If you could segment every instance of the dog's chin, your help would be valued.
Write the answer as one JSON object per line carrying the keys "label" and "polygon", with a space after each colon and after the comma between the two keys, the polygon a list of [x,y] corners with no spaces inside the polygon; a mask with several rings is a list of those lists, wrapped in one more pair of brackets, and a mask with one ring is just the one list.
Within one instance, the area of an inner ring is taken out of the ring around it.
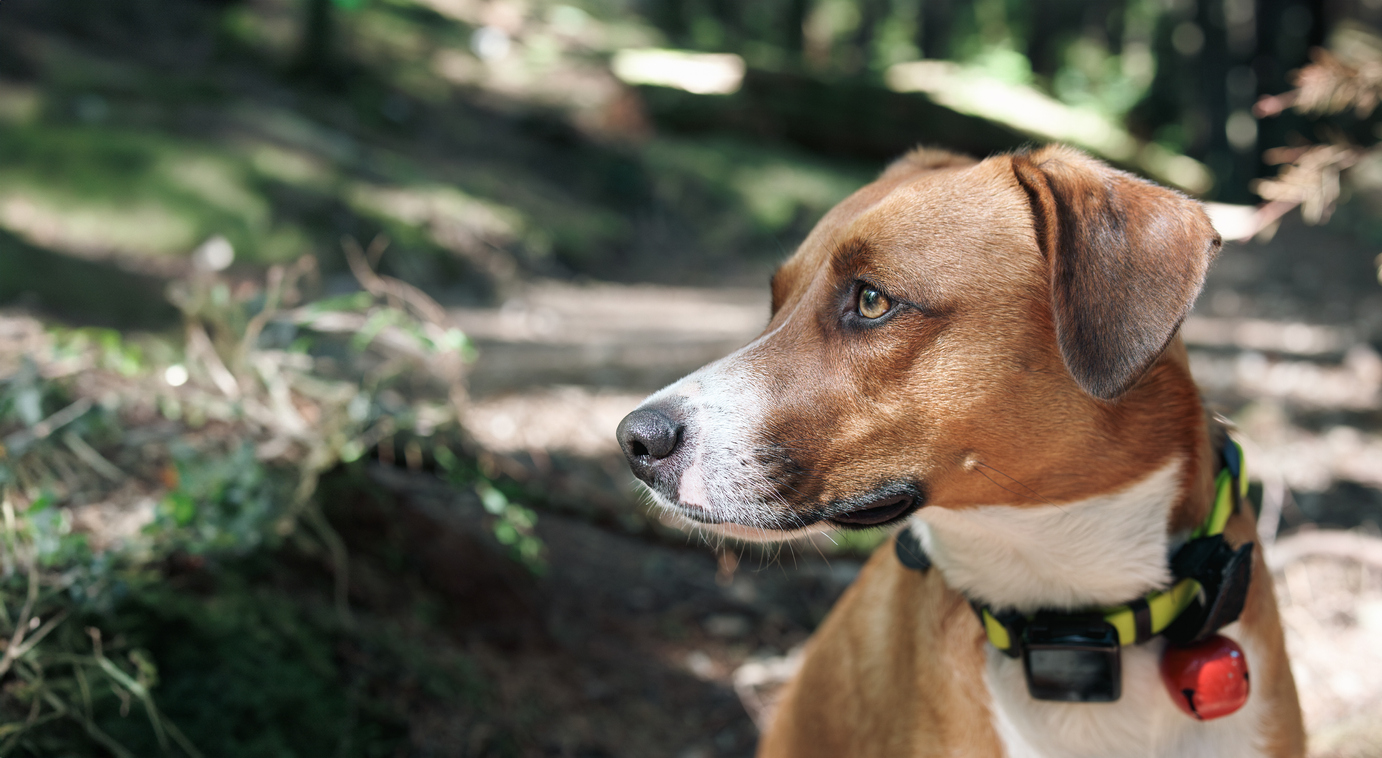
{"label": "dog's chin", "polygon": [[689,517],[679,509],[675,511],[668,511],[666,520],[671,522],[674,527],[689,531],[698,531],[747,542],[765,543],[789,541],[804,538],[813,534],[831,531],[832,525],[827,522],[820,522],[804,527],[787,530],[756,526],[749,526],[733,522],[709,522]]}

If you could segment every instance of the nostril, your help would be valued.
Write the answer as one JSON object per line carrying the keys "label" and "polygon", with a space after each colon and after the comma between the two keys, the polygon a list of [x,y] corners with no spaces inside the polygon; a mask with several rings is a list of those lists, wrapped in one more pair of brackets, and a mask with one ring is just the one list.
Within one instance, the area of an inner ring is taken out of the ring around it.
{"label": "nostril", "polygon": [[682,426],[661,411],[652,409],[639,409],[631,413],[622,420],[618,428],[617,436],[622,448],[631,461],[645,458],[662,459],[670,455],[676,450],[681,438]]}

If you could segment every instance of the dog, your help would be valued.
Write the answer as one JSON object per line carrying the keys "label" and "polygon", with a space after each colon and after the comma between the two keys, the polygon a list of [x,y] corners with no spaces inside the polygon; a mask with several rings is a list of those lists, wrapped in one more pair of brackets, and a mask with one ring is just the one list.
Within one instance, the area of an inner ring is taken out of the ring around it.
{"label": "dog", "polygon": [[[619,424],[618,438],[633,470],[659,507],[699,529],[745,540],[785,540],[822,530],[901,527],[870,559],[806,646],[801,670],[786,687],[758,748],[764,758],[947,756],[1275,756],[1303,756],[1304,731],[1268,570],[1253,544],[1254,518],[1244,496],[1241,452],[1202,405],[1178,331],[1221,244],[1199,203],[1060,145],[982,159],[919,147],[827,213],[771,280],[771,321],[754,342],[649,397]],[[1176,691],[1175,677],[1205,670],[1183,662],[1215,644],[1219,663],[1241,666],[1216,680],[1240,693],[1219,719],[1198,684]]]}

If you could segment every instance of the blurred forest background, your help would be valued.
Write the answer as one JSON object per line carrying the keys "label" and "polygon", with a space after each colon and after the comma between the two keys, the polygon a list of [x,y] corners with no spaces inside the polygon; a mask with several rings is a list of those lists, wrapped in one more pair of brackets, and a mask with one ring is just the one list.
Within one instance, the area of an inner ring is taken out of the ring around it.
{"label": "blurred forest background", "polygon": [[1382,162],[1376,106],[1382,91],[1382,1],[1367,0],[2,0],[0,17],[0,755],[227,756],[744,756],[796,650],[884,535],[839,537],[777,548],[706,544],[660,524],[639,497],[613,438],[614,425],[644,394],[751,339],[767,319],[767,276],[823,212],[916,143],[982,154],[1058,140],[1206,200],[1228,244],[1184,333],[1206,396],[1241,428],[1316,756],[1382,755],[1382,321]]}

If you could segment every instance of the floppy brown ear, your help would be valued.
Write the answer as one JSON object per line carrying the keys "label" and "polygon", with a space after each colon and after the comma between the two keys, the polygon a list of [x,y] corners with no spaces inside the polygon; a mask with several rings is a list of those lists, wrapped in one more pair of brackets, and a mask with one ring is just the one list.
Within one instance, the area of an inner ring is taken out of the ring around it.
{"label": "floppy brown ear", "polygon": [[1072,149],[1055,147],[1012,157],[1014,170],[1032,205],[1037,239],[1049,267],[1053,318],[1060,351],[1071,374],[1088,393],[1102,399],[1115,399],[1133,386],[1169,343],[1200,291],[1207,268],[1222,244],[1200,204],[1180,194],[1111,168]]}

